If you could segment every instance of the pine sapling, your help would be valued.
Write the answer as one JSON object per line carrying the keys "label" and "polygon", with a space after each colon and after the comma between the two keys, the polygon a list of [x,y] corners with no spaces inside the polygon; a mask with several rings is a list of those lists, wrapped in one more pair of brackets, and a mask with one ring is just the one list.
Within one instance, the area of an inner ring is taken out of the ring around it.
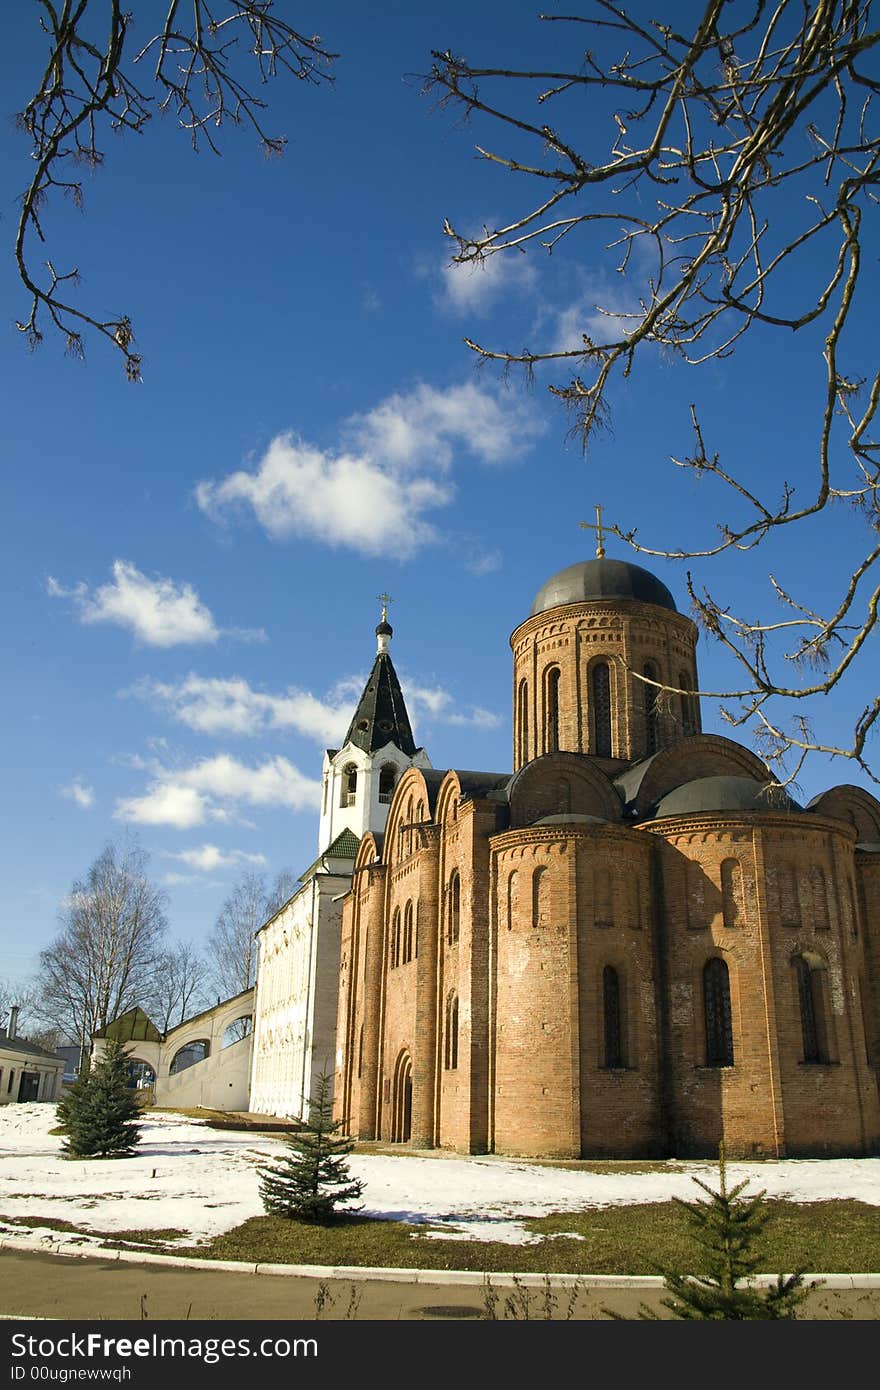
{"label": "pine sapling", "polygon": [[101,1057],[73,1086],[57,1107],[58,1122],[67,1135],[64,1151],[68,1156],[125,1158],[134,1152],[140,1139],[140,1131],[136,1123],[140,1112],[134,1093],[129,1084],[128,1059],[123,1046],[116,1039],[110,1039]]}
{"label": "pine sapling", "polygon": [[692,1179],[707,1194],[709,1201],[698,1199],[692,1202],[675,1199],[687,1214],[693,1238],[701,1253],[700,1274],[683,1274],[676,1271],[663,1271],[665,1286],[672,1297],[661,1300],[676,1318],[716,1320],[763,1320],[796,1318],[796,1308],[808,1297],[808,1290],[802,1287],[804,1274],[778,1275],[774,1284],[764,1288],[750,1282],[762,1261],[760,1238],[772,1216],[764,1190],[749,1196],[743,1195],[749,1180],[744,1180],[728,1190],[724,1144],[719,1145],[719,1186],[717,1191],[699,1179]]}
{"label": "pine sapling", "polygon": [[265,1210],[270,1214],[317,1224],[328,1224],[337,1216],[337,1207],[354,1201],[362,1195],[363,1183],[350,1177],[346,1159],[353,1147],[353,1141],[341,1135],[342,1121],[333,1119],[330,1075],[323,1073],[317,1078],[315,1094],[309,1099],[308,1118],[301,1129],[284,1137],[290,1151],[277,1165],[260,1169],[261,1181],[260,1190]]}

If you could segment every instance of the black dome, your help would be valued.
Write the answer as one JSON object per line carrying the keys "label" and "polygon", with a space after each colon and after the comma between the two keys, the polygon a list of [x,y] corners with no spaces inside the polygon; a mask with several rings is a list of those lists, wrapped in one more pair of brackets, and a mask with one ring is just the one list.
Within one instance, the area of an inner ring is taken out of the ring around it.
{"label": "black dome", "polygon": [[537,595],[530,611],[530,617],[558,606],[604,599],[630,599],[659,606],[677,612],[675,602],[668,588],[648,570],[629,562],[613,559],[597,558],[575,564],[556,574],[545,583]]}
{"label": "black dome", "polygon": [[651,813],[652,818],[661,818],[678,815],[718,811],[766,812],[771,811],[796,811],[801,809],[781,787],[763,785],[750,778],[741,776],[722,775],[699,778],[679,786],[662,797]]}

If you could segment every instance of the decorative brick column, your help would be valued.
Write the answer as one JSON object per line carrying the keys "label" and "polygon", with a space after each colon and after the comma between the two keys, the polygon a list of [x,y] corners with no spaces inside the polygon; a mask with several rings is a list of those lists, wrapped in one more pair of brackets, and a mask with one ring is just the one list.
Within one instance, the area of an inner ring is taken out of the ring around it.
{"label": "decorative brick column", "polygon": [[436,1145],[435,1129],[437,1058],[437,1017],[439,1005],[437,995],[439,933],[439,870],[441,830],[439,826],[430,825],[420,828],[421,846],[419,873],[418,919],[418,942],[415,1032],[412,1051],[413,1063],[413,1079],[411,1145],[415,1148],[430,1148]]}

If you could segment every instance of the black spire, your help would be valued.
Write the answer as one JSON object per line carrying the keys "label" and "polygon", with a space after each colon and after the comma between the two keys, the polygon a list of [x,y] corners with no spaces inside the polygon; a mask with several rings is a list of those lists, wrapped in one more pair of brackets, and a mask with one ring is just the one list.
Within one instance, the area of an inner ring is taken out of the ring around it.
{"label": "black spire", "polygon": [[379,651],[345,739],[345,743],[350,743],[371,754],[391,741],[407,756],[413,756],[416,750],[399,680],[387,649],[393,628],[384,618],[376,629]]}

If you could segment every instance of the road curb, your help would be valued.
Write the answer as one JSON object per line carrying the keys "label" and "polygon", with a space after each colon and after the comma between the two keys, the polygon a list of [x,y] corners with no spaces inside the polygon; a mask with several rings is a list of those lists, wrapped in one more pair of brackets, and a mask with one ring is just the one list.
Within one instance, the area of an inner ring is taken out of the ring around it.
{"label": "road curb", "polygon": [[[494,1287],[570,1287],[610,1289],[617,1288],[658,1288],[665,1282],[661,1276],[546,1274],[348,1266],[295,1265],[185,1258],[173,1255],[115,1249],[75,1247],[47,1239],[38,1242],[22,1237],[1,1237],[0,1249],[49,1254],[81,1259],[96,1259],[168,1267],[329,1280],[369,1280],[431,1285],[458,1284],[481,1286],[489,1279]],[[809,1273],[803,1277],[809,1285],[821,1284],[824,1288],[880,1288],[880,1274],[863,1273],[853,1274]],[[761,1287],[776,1283],[776,1275],[756,1275],[754,1282]]]}

